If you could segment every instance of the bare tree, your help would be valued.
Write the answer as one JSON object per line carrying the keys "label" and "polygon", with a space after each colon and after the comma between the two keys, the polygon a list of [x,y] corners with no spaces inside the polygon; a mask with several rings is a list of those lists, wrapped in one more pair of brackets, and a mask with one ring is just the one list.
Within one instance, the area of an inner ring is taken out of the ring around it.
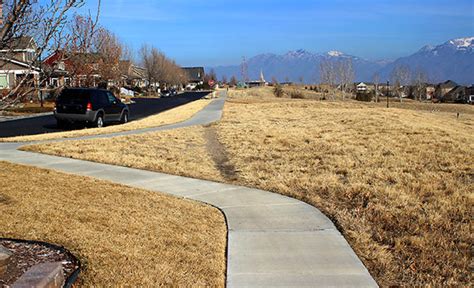
{"label": "bare tree", "polygon": [[[77,15],[77,13],[67,27],[70,39],[60,51],[71,81],[71,86],[86,87],[95,86],[99,80],[101,70],[105,70],[104,63],[108,59],[103,59],[99,50],[105,53],[109,52],[105,43],[110,43],[110,38],[105,29],[100,27],[98,23],[98,17],[90,15]],[[105,37],[107,39],[101,39],[101,36]]]}
{"label": "bare tree", "polygon": [[211,69],[209,73],[207,75],[208,80],[217,81],[217,76],[214,69]]}
{"label": "bare tree", "polygon": [[428,77],[424,70],[420,67],[418,67],[414,73],[413,80],[414,92],[414,96],[415,100],[423,101],[426,97],[426,93]]}
{"label": "bare tree", "polygon": [[379,91],[380,75],[377,71],[376,74],[375,72],[373,76],[373,80],[375,87],[375,101],[378,102],[379,102]]}
{"label": "bare tree", "polygon": [[270,82],[274,85],[279,84],[279,82],[275,76],[272,76],[272,82]]}
{"label": "bare tree", "polygon": [[156,83],[158,82],[159,72],[159,68],[158,61],[156,56],[157,56],[159,52],[155,48],[151,48],[151,47],[147,45],[143,45],[141,49],[140,50],[140,57],[141,55],[142,64],[146,71],[146,75],[149,88],[152,87],[156,89]]}
{"label": "bare tree", "polygon": [[118,39],[113,33],[108,30],[104,28],[100,28],[97,32],[94,38],[94,52],[98,54],[100,58],[97,69],[98,73],[103,81],[118,83],[121,79],[121,73],[119,65],[122,58],[123,49],[122,45]]}
{"label": "bare tree", "polygon": [[[320,63],[320,72],[321,82],[322,84],[326,84],[332,89],[334,86],[337,80],[337,72],[336,67],[333,62],[329,59],[323,59]],[[334,100],[334,93],[332,96]]]}
{"label": "bare tree", "polygon": [[[15,79],[16,81],[8,88],[8,93],[0,98],[0,110],[19,102],[25,96],[36,90],[38,91],[46,77],[43,75],[40,67],[41,57],[49,52],[54,51],[70,40],[70,35],[66,35],[67,32],[65,28],[70,22],[70,12],[84,4],[84,0],[31,1],[21,0],[8,0],[3,2],[3,14],[5,16],[0,32],[1,43],[0,44],[0,50],[4,51],[0,57],[0,67],[5,68],[14,56],[17,43],[26,37],[34,39],[36,46],[35,53],[30,54],[26,63],[25,72],[22,77]],[[8,71],[6,75],[11,74]]]}
{"label": "bare tree", "polygon": [[223,75],[222,78],[222,82],[224,85],[228,83],[228,80],[226,75]]}
{"label": "bare tree", "polygon": [[334,70],[333,74],[335,74],[335,77],[340,85],[342,93],[343,93],[343,99],[345,99],[345,94],[348,90],[350,86],[353,82],[355,77],[355,72],[354,72],[352,59],[348,58],[349,59],[344,59],[339,61],[335,64],[332,65]]}
{"label": "bare tree", "polygon": [[166,57],[164,53],[159,51],[157,48],[145,45],[141,48],[140,52],[142,60],[142,64],[146,71],[147,78],[149,85],[156,89],[159,87],[164,89],[170,86],[176,86],[187,83],[187,76],[185,72],[172,60]]}
{"label": "bare tree", "polygon": [[238,82],[238,81],[235,75],[233,75],[230,80],[229,83],[229,85],[233,87],[237,86]]}
{"label": "bare tree", "polygon": [[403,95],[403,90],[404,86],[408,85],[410,81],[411,77],[411,72],[409,67],[405,65],[397,65],[393,70],[390,77],[394,86],[394,90],[400,99],[400,102],[402,102]]}

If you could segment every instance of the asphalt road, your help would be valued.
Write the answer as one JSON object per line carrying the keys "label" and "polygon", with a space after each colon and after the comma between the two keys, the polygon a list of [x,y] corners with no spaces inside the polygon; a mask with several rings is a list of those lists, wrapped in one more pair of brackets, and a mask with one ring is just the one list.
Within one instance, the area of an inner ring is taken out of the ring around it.
{"label": "asphalt road", "polygon": [[[138,98],[132,99],[137,103],[129,105],[130,111],[130,120],[133,121],[139,119],[168,110],[196,100],[200,99],[209,93],[205,92],[185,92],[187,93],[172,97],[155,99],[143,98]],[[32,135],[64,131],[57,128],[55,118],[51,115],[1,122],[0,123],[0,137],[9,137],[27,135]],[[79,126],[67,128],[70,129],[81,129],[85,126]]]}

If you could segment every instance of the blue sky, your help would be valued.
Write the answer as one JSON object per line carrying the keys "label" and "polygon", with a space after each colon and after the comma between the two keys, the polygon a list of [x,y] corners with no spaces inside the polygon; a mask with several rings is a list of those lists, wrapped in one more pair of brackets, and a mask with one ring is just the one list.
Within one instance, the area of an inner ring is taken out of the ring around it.
{"label": "blue sky", "polygon": [[[322,52],[336,50],[370,59],[391,59],[410,54],[427,44],[440,44],[452,38],[474,36],[474,0],[396,0],[357,0],[333,0],[329,1],[315,0],[231,0],[223,1],[211,0],[203,1],[181,0],[102,0],[101,24],[114,32],[127,44],[137,49],[144,43],[156,46],[182,65],[222,65],[239,63],[242,56],[250,57],[262,53],[281,53],[302,48],[314,52]],[[87,0],[87,5],[82,8],[83,12],[93,8],[98,0]]]}

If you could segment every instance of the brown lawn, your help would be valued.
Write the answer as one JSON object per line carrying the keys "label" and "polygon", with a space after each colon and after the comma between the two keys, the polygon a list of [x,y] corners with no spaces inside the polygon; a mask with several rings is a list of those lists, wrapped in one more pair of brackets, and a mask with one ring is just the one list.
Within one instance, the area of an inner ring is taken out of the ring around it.
{"label": "brown lawn", "polygon": [[[333,220],[381,286],[401,285],[408,286],[433,285],[467,286],[471,281],[472,275],[470,271],[472,234],[470,230],[474,187],[474,112],[472,106],[437,105],[435,111],[415,102],[401,103],[399,108],[385,109],[382,104],[367,104],[353,101],[335,102],[305,100],[277,99],[268,94],[262,96],[258,90],[249,89],[247,93],[233,93],[226,105],[222,122],[207,127],[189,128],[151,134],[107,139],[49,144],[25,148],[41,152],[207,179],[236,183],[268,190],[298,198],[319,208]],[[464,109],[458,120],[454,111]],[[214,149],[216,141],[222,146]]]}
{"label": "brown lawn", "polygon": [[27,115],[39,113],[52,112],[55,106],[54,102],[46,101],[43,103],[43,107],[41,107],[41,104],[36,102],[32,103],[22,103],[21,106],[9,108],[0,112],[2,112],[8,115]]}
{"label": "brown lawn", "polygon": [[209,206],[152,192],[127,187],[89,178],[69,175],[52,171],[0,162],[0,181],[2,185],[0,192],[0,237],[20,238],[45,241],[65,246],[81,259],[84,269],[80,275],[80,285],[86,287],[114,287],[125,286],[146,287],[169,286],[214,286],[223,287],[225,283],[225,269],[226,229],[224,217],[217,209]]}

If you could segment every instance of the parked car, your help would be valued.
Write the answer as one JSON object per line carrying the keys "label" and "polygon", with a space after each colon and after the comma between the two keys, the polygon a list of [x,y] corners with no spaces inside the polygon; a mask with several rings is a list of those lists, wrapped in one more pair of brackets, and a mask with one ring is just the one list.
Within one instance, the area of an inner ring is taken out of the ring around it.
{"label": "parked car", "polygon": [[161,96],[164,97],[168,97],[172,96],[171,91],[169,90],[165,90],[161,91]]}
{"label": "parked car", "polygon": [[58,97],[56,101],[56,107],[54,113],[58,127],[63,127],[72,122],[83,122],[90,126],[102,128],[106,122],[117,122],[126,123],[129,119],[129,107],[116,98],[113,93],[107,90],[97,89],[73,88],[71,89],[64,89]]}
{"label": "parked car", "polygon": [[171,89],[170,92],[171,96],[176,96],[178,94],[176,89]]}

